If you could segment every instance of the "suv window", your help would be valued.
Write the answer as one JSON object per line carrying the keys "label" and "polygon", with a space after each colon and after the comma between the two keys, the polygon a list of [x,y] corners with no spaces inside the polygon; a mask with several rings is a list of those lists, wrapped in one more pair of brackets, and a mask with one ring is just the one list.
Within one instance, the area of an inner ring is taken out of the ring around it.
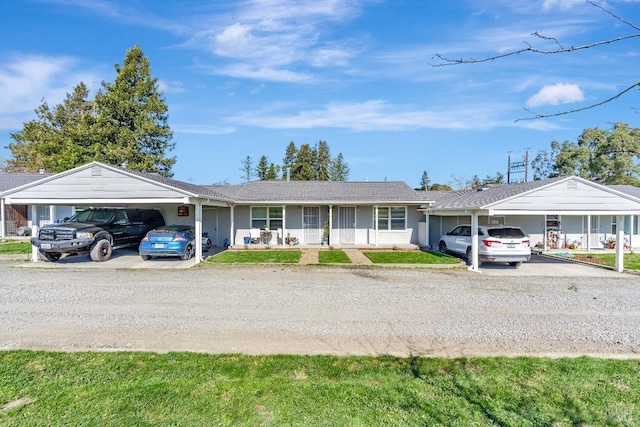
{"label": "suv window", "polygon": [[489,236],[497,238],[524,238],[525,234],[523,232],[520,228],[515,228],[506,227],[502,228],[493,228],[488,230]]}

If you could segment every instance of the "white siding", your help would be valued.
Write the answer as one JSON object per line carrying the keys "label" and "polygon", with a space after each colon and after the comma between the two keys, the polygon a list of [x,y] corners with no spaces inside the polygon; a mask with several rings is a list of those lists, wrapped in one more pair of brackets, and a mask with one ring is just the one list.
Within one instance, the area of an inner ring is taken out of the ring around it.
{"label": "white siding", "polygon": [[[131,177],[115,171],[95,166],[91,168],[79,170],[71,174],[61,176],[36,186],[28,188],[10,195],[12,200],[27,199],[85,199],[121,199],[125,198],[140,199],[151,199],[185,197],[184,193],[157,185],[135,177]],[[100,168],[100,175],[96,177],[94,168]]]}
{"label": "white siding", "polygon": [[618,194],[606,191],[579,181],[564,181],[554,185],[536,190],[490,206],[491,209],[500,210],[547,211],[620,211],[640,210],[640,203],[623,197]]}

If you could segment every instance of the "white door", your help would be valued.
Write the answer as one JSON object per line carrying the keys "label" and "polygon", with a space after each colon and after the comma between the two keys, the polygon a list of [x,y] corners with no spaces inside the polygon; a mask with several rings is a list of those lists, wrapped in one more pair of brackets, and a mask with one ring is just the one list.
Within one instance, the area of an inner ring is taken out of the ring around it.
{"label": "white door", "polygon": [[321,244],[320,212],[320,207],[303,207],[303,244]]}
{"label": "white door", "polygon": [[355,244],[355,236],[356,218],[355,214],[356,210],[355,207],[339,207],[339,216],[338,220],[339,234],[339,243],[344,244]]}

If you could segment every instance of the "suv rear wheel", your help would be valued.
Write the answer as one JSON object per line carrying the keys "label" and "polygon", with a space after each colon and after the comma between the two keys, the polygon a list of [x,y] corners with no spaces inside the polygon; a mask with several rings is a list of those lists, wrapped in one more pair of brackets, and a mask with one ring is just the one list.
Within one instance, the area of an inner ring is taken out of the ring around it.
{"label": "suv rear wheel", "polygon": [[110,259],[112,254],[112,247],[108,240],[102,239],[95,243],[90,252],[91,259],[94,261],[101,262],[106,261]]}

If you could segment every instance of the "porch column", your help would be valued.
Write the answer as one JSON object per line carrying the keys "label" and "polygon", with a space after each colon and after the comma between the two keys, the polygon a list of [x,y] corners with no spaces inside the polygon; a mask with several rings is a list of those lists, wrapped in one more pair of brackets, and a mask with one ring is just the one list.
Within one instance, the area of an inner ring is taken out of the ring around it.
{"label": "porch column", "polygon": [[54,205],[50,205],[49,208],[49,218],[51,224],[55,223],[55,207]]}
{"label": "porch column", "polygon": [[634,215],[630,215],[629,217],[630,223],[629,246],[631,250],[632,249],[634,248],[633,240],[633,237],[635,232],[634,227]]}
{"label": "porch column", "polygon": [[616,271],[621,272],[624,270],[623,264],[624,258],[624,217],[619,214],[616,218],[616,227],[617,225],[616,234],[615,257],[615,267]]}
{"label": "porch column", "polygon": [[230,205],[230,230],[229,243],[232,248],[235,244],[235,218],[234,205]]}
{"label": "porch column", "polygon": [[0,199],[0,237],[2,238],[6,237],[5,234],[6,225],[5,224],[5,207],[4,198]]}
{"label": "porch column", "polygon": [[378,205],[374,205],[374,228],[375,242],[375,246],[378,246],[378,221],[379,211],[379,207]]}
{"label": "porch column", "polygon": [[282,241],[281,245],[284,246],[285,246],[285,236],[287,235],[286,232],[286,205],[282,205],[282,216],[283,214],[282,223],[283,221],[282,228],[282,235],[281,237]]}
{"label": "porch column", "polygon": [[548,241],[547,222],[547,215],[546,213],[543,217],[543,252],[547,252],[548,250]]}
{"label": "porch column", "polygon": [[196,249],[195,253],[196,263],[201,263],[203,254],[202,249],[202,203],[199,199],[195,203],[195,228],[196,240],[195,238],[196,245]]}
{"label": "porch column", "polygon": [[[38,236],[39,228],[38,205],[32,205],[31,210],[32,236]],[[31,262],[39,262],[38,252],[38,248],[32,245]]]}
{"label": "porch column", "polygon": [[586,229],[587,227],[587,234],[586,232],[587,237],[586,246],[587,252],[590,252],[591,250],[591,214],[587,215],[587,224]]}
{"label": "porch column", "polygon": [[329,245],[333,245],[333,205],[329,205]]}
{"label": "porch column", "polygon": [[478,212],[473,212],[471,216],[471,264],[468,268],[469,271],[479,272],[478,253]]}

